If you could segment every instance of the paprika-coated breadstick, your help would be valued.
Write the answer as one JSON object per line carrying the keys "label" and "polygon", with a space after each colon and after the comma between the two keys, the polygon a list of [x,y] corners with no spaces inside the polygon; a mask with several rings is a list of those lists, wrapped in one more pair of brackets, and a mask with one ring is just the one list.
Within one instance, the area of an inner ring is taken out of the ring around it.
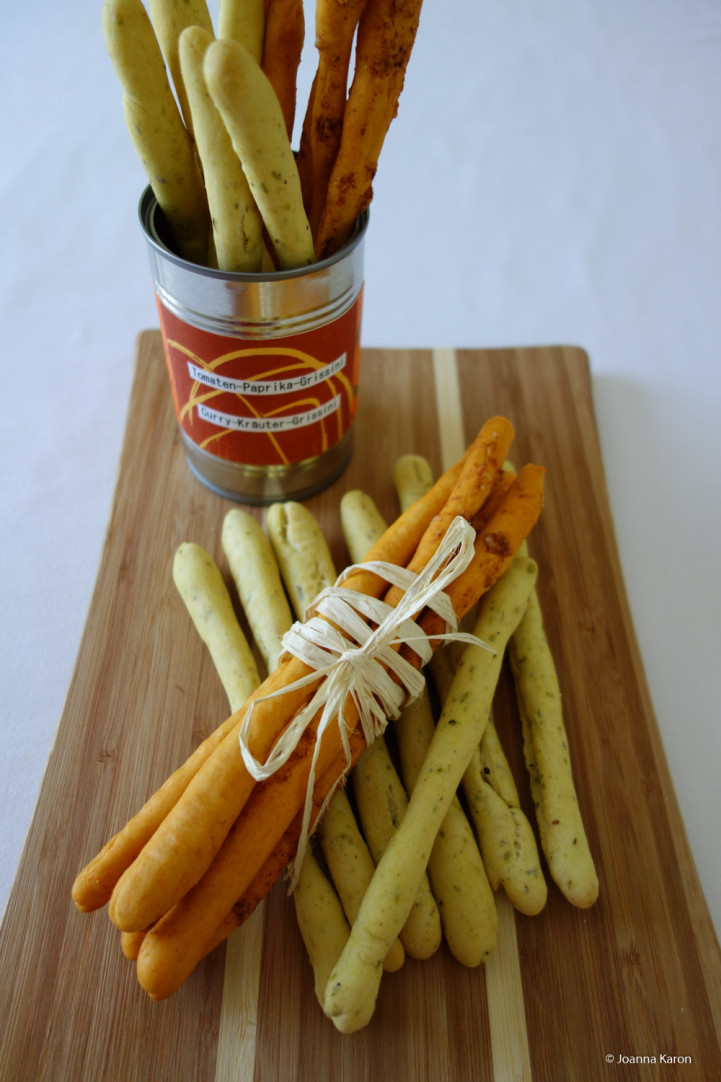
{"label": "paprika-coated breadstick", "polygon": [[310,150],[312,165],[312,199],[310,215],[311,230],[316,233],[326,200],[330,174],[340,146],[348,86],[348,76],[357,25],[367,0],[317,0],[315,12],[315,43],[318,54],[318,61],[310,127]]}
{"label": "paprika-coated breadstick", "polygon": [[330,255],[345,243],[359,214],[367,208],[372,198],[372,186],[380,153],[390,124],[396,114],[420,15],[421,0],[368,0],[359,22],[356,44],[355,71],[344,114],[341,143],[330,177],[326,202],[320,220],[315,243],[318,259]]}
{"label": "paprika-coated breadstick", "polygon": [[297,77],[305,36],[305,20],[302,0],[269,0],[267,5],[264,40],[261,66],[277,97],[283,117],[288,141],[292,138],[295,118],[297,87]]}

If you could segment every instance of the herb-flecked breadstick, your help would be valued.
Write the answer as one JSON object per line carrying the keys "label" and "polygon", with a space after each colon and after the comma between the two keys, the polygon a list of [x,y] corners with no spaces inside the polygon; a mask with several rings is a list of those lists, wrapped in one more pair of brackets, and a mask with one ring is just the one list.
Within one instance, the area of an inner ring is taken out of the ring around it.
{"label": "herb-flecked breadstick", "polygon": [[219,40],[210,45],[205,57],[204,72],[209,91],[223,119],[236,152],[241,161],[253,195],[267,229],[269,238],[282,269],[293,269],[312,263],[315,258],[309,223],[304,210],[299,176],[286,131],[283,115],[271,84],[247,49],[235,41]]}
{"label": "herb-flecked breadstick", "polygon": [[318,522],[306,506],[293,500],[270,505],[266,520],[267,531],[288,593],[298,620],[303,620],[305,611],[321,590],[333,584],[338,576],[326,541]]}
{"label": "herb-flecked breadstick", "polygon": [[368,494],[360,490],[352,490],[345,493],[340,502],[341,525],[352,563],[362,562],[371,546],[376,543],[386,530],[387,526],[374,501]]}
{"label": "herb-flecked breadstick", "polygon": [[[378,738],[364,750],[354,769],[351,780],[364,836],[377,867],[400,825],[408,807],[408,797],[388,751],[386,740]],[[442,939],[442,930],[439,907],[432,891],[428,876],[425,869],[419,881],[414,899],[404,922],[396,931],[407,955],[419,960],[429,958],[439,949]]]}
{"label": "herb-flecked breadstick", "polygon": [[149,0],[150,18],[162,53],[171,76],[183,118],[190,134],[194,135],[194,118],[189,107],[188,98],[180,61],[179,48],[180,37],[187,27],[197,27],[213,37],[213,26],[206,0]]}
{"label": "herb-flecked breadstick", "polygon": [[398,459],[395,464],[393,473],[394,483],[402,512],[427,493],[433,485],[433,474],[429,463],[423,456],[416,454],[406,454]]}
{"label": "herb-flecked breadstick", "polygon": [[282,649],[281,638],[292,625],[293,617],[283,587],[278,566],[271,543],[261,525],[249,512],[233,507],[224,517],[221,535],[221,543],[244,611],[256,643],[269,673],[275,669]]}
{"label": "herb-flecked breadstick", "polygon": [[262,57],[265,22],[265,0],[220,0],[218,11],[218,38],[231,39],[245,46],[257,62],[261,62]]}
{"label": "herb-flecked breadstick", "polygon": [[205,263],[210,222],[206,195],[192,140],[183,122],[168,81],[161,51],[148,15],[140,0],[105,0],[102,15],[106,46],[123,91],[123,108],[128,131],[160,207],[171,229],[180,256],[197,263]]}
{"label": "herb-flecked breadstick", "polygon": [[[407,806],[407,793],[389,754],[385,740],[383,735],[364,751],[352,775],[352,784],[364,833],[374,861],[378,863]],[[416,899],[407,920],[399,933],[401,944],[410,956],[418,959],[429,958],[441,946],[442,930],[439,907],[426,874],[421,882]],[[359,490],[348,493],[341,502],[341,522],[347,548],[353,562],[361,562],[385,530],[385,523],[371,497]]]}
{"label": "herb-flecked breadstick", "polygon": [[488,717],[506,643],[521,618],[536,577],[536,564],[529,559],[517,559],[481,600],[479,618],[473,631],[493,649],[471,646],[466,649],[402,821],[377,868],[348,941],[329,980],[324,1003],[325,1012],[341,1032],[352,1032],[366,1024],[372,1017],[380,983],[383,957],[407,916],[428,861],[432,844],[471,756],[480,739]]}
{"label": "herb-flecked breadstick", "polygon": [[[458,797],[454,796],[437,833],[428,862],[428,874],[434,897],[438,903],[444,935],[451,953],[462,965],[475,966],[487,960],[495,948],[497,940],[498,918],[494,897],[475,837]],[[394,725],[403,776],[408,792],[412,793],[432,740],[436,726],[427,692],[406,705]]]}
{"label": "herb-flecked breadstick", "polygon": [[229,594],[217,565],[202,547],[192,542],[185,542],[177,549],[173,564],[173,577],[177,588],[203,641],[207,646],[228,698],[232,713],[238,710],[261,682],[254,657],[235,615]]}
{"label": "herb-flecked breadstick", "polygon": [[255,272],[260,269],[262,250],[262,222],[241,164],[234,150],[226,128],[208,92],[203,73],[204,55],[215,38],[201,27],[192,26],[183,31],[179,45],[180,64],[193,124],[196,145],[202,166],[211,218],[216,266],[222,271]]}
{"label": "herb-flecked breadstick", "polygon": [[[318,827],[317,832],[328,869],[350,924],[355,920],[364,895],[375,869],[373,860],[359,828],[345,789],[339,788],[334,795]],[[390,947],[383,964],[386,972],[395,972],[403,965],[405,953],[400,940],[396,939]]]}
{"label": "herb-flecked breadstick", "polygon": [[[527,818],[520,807],[516,796],[515,802],[505,799],[493,787],[483,765],[482,753],[487,751],[482,740],[481,746],[475,750],[463,777],[463,791],[475,826],[482,855],[489,879],[494,889],[502,888],[514,907],[525,915],[535,915],[543,909],[547,898],[547,889],[533,832]],[[494,727],[489,721],[487,732]]]}
{"label": "herb-flecked breadstick", "polygon": [[314,973],[314,985],[317,998],[322,1005],[328,978],[348,938],[349,928],[338,896],[309,847],[304,857],[298,879],[293,894],[297,923]]}
{"label": "herb-flecked breadstick", "polygon": [[[520,805],[517,789],[505,753],[490,715],[479,746],[474,751],[462,780],[463,791],[475,829],[488,878],[494,890],[502,888],[515,908],[527,915],[538,914],[547,900],[547,889],[532,828]],[[442,703],[447,695],[458,663],[456,644],[451,644],[435,652],[430,664],[433,680]]]}
{"label": "herb-flecked breadstick", "polygon": [[573,778],[566,730],[564,725],[560,689],[554,663],[546,636],[538,597],[534,593],[530,598],[526,613],[511,641],[509,651],[523,733],[524,751],[541,844],[552,878],[569,902],[582,909],[596,902],[599,888],[598,878],[582,819]]}

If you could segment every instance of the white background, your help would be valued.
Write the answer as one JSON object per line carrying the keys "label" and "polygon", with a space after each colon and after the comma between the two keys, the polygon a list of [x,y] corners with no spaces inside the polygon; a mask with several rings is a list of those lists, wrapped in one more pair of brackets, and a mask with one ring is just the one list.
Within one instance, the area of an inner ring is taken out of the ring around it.
{"label": "white background", "polygon": [[[716,928],[721,928],[719,645],[721,501],[719,420],[721,376],[721,3],[716,0],[427,0],[399,111],[381,157],[366,256],[365,343],[370,346],[491,346],[575,344],[590,353],[596,408],[620,554],[640,646],[680,805]],[[123,126],[118,86],[100,35],[100,0],[30,1],[3,6],[0,40],[0,230],[1,496],[2,656],[0,808],[0,906],[9,893],[74,664],[109,515],[132,372],[133,343],[138,330],[158,326],[136,208],[145,181]],[[303,65],[300,97],[304,102],[312,59]]]}

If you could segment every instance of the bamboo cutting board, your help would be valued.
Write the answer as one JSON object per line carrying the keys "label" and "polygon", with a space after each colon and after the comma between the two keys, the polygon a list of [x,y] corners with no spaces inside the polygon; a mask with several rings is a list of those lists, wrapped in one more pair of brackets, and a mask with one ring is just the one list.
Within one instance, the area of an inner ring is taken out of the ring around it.
{"label": "bamboo cutting board", "polygon": [[[222,519],[230,505],[189,476],[177,435],[158,332],[145,332],[138,340],[136,371],[111,520],[79,657],[1,933],[0,1074],[3,1082],[98,1082],[102,1080],[310,1082],[391,1079],[395,1082],[481,1082],[485,1080],[708,1079],[721,1077],[721,958],[672,790],[627,606],[604,482],[585,353],[575,348],[436,351],[364,351],[355,457],[342,479],[308,503],[322,522],[339,569],[347,562],[338,519],[338,500],[349,487],[368,490],[388,520],[397,513],[392,484],[393,460],[409,450],[424,454],[438,473],[493,413],[505,413],[517,427],[514,462],[536,461],[547,468],[547,503],[530,545],[540,567],[539,592],[562,686],[571,751],[582,809],[601,884],[599,902],[589,911],[574,910],[551,884],[546,910],[535,919],[518,916],[499,898],[499,948],[486,968],[465,970],[442,947],[435,957],[384,977],[376,1012],[366,1030],[341,1036],[319,1010],[289,897],[280,882],[249,923],[204,962],[170,1000],[155,1004],[141,991],[104,911],[82,916],[71,903],[70,888],[79,869],[227,713],[222,690],[172,584],[173,551],[182,540],[198,541],[225,567],[219,541]],[[529,816],[531,812],[512,699],[503,686],[497,722]]]}

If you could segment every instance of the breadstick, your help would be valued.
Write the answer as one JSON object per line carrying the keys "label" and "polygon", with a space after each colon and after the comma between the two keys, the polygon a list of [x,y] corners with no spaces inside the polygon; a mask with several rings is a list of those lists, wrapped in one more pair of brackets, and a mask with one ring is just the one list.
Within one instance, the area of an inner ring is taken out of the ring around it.
{"label": "breadstick", "polygon": [[273,88],[281,108],[288,140],[292,139],[296,104],[296,81],[305,35],[305,20],[302,0],[269,0],[267,5],[264,44],[262,58],[262,69]]}
{"label": "breadstick", "polygon": [[467,647],[402,821],[377,868],[348,941],[329,980],[323,1008],[341,1032],[353,1032],[367,1023],[373,1014],[382,971],[381,964],[389,943],[398,933],[412,905],[415,892],[426,867],[434,839],[453,798],[474,748],[480,741],[490,709],[507,640],[523,614],[537,572],[533,561],[519,559],[483,598],[474,632],[483,641],[492,645],[493,651],[474,646]]}
{"label": "breadstick", "polygon": [[[493,889],[502,888],[514,907],[526,915],[535,915],[543,909],[547,898],[547,890],[532,829],[516,798],[514,803],[503,799],[490,783],[484,772],[480,747],[475,749],[462,779],[463,791],[475,826],[484,863]],[[486,732],[493,728],[489,723]]]}
{"label": "breadstick", "polygon": [[201,638],[207,647],[227,695],[231,711],[237,711],[261,682],[253,654],[234,613],[231,599],[217,565],[202,547],[192,542],[185,542],[177,549],[173,564],[174,581]]}
{"label": "breadstick", "polygon": [[266,519],[267,531],[287,590],[297,617],[302,620],[308,607],[321,590],[335,582],[337,575],[327,543],[316,519],[305,505],[292,501],[270,505]]}
{"label": "breadstick", "polygon": [[190,109],[179,54],[179,42],[182,32],[189,27],[199,27],[213,38],[213,27],[206,0],[149,0],[150,18],[162,53],[173,83],[184,121],[190,134],[194,135],[194,118]]}
{"label": "breadstick", "polygon": [[398,459],[394,466],[393,478],[401,509],[404,511],[429,491],[433,483],[433,477],[430,465],[423,456],[416,454],[406,454]]}
{"label": "breadstick", "polygon": [[[475,749],[463,777],[462,786],[470,816],[473,822],[488,878],[494,890],[502,888],[514,907],[527,915],[535,915],[544,907],[547,897],[547,889],[532,828],[521,807],[515,782],[490,715],[479,746]],[[435,652],[430,664],[433,679],[440,701],[445,701],[458,664],[458,651],[446,647]]]}
{"label": "breadstick", "polygon": [[172,231],[179,254],[184,258],[197,263],[205,262],[210,222],[207,200],[192,140],[183,123],[166,75],[163,59],[149,18],[140,0],[105,0],[102,13],[106,46],[123,90],[123,107],[129,134],[159,205]]}
{"label": "breadstick", "polygon": [[311,229],[315,234],[326,201],[329,179],[340,145],[348,85],[348,74],[355,34],[359,19],[367,0],[317,0],[315,18],[315,42],[318,53],[318,62],[310,128],[313,191],[310,217]]}
{"label": "breadstick", "polygon": [[340,502],[340,510],[341,526],[352,563],[358,563],[363,560],[371,547],[379,541],[388,527],[371,497],[361,490],[352,490],[345,493]]}
{"label": "breadstick", "polygon": [[[317,833],[331,878],[336,887],[345,913],[351,925],[356,918],[365,892],[372,878],[375,867],[366,843],[361,833],[345,790],[338,788],[319,824]],[[404,951],[400,940],[396,939],[391,945],[383,963],[384,971],[396,972],[404,962]]]}
{"label": "breadstick", "polygon": [[248,512],[235,508],[227,512],[223,521],[221,541],[238,594],[254,638],[269,672],[275,670],[281,651],[281,638],[294,621],[282,584],[278,566],[270,541],[259,522]]}
{"label": "breadstick", "polygon": [[[454,795],[433,843],[428,863],[428,874],[433,894],[438,903],[445,939],[452,954],[461,964],[472,967],[486,961],[495,948],[497,940],[498,917],[494,898],[474,834],[458,798]],[[412,793],[433,737],[435,725],[428,695],[424,694],[407,704],[394,724],[403,777],[408,793]]]}
{"label": "breadstick", "polygon": [[[289,689],[290,681],[310,675],[307,667],[292,657],[281,663],[244,707],[234,715],[230,728],[131,867],[124,872],[113,891],[109,908],[110,919],[122,930],[135,931],[154,923],[204,875],[254,788],[254,780],[238,754],[237,739],[252,700],[256,705],[248,729],[248,744],[253,755],[262,761],[297,710],[305,704],[322,678],[300,688]],[[480,543],[468,570],[449,586],[449,597],[457,582],[463,585],[458,611],[459,619],[503,571],[540,512],[542,471],[531,468],[529,482],[535,478],[535,484],[520,484],[491,524],[492,533]],[[402,552],[446,488],[454,474],[401,517],[374,548],[385,555]],[[473,459],[469,453],[447,501],[458,513],[473,513],[479,502],[477,486],[484,481],[484,470],[466,470]],[[345,585],[378,596],[384,585],[377,575],[359,569]],[[329,726],[319,751],[323,769],[332,759],[333,749],[341,737],[337,730]],[[434,551],[427,538],[438,536],[438,524],[446,518],[445,506],[427,526],[418,544],[419,551],[424,545],[430,559]],[[357,723],[357,710],[352,702],[348,704],[346,721],[349,728]],[[434,632],[439,619],[432,613],[420,622]],[[471,448],[474,456],[485,456],[486,442],[482,441]],[[279,687],[287,690],[277,699],[267,700],[267,694]],[[362,737],[352,752],[354,762],[363,746]],[[272,788],[281,781],[277,776],[264,783]],[[410,662],[417,665],[417,656],[411,651]],[[178,850],[178,837],[184,838],[184,845]],[[393,593],[393,588],[385,594],[387,602]],[[168,851],[175,855],[172,861],[167,860]],[[518,476],[519,483],[528,466]]]}
{"label": "breadstick", "polygon": [[204,65],[204,73],[209,92],[225,123],[236,153],[241,161],[257,206],[267,228],[270,241],[282,269],[297,268],[314,262],[314,253],[309,224],[304,210],[299,177],[285,128],[285,121],[272,86],[247,49],[231,40],[218,40],[208,48]]}
{"label": "breadstick", "polygon": [[558,681],[553,660],[545,633],[538,596],[534,593],[531,597],[524,617],[511,640],[509,651],[523,733],[524,751],[541,843],[552,878],[569,902],[581,908],[589,907],[597,900],[599,883],[581,815],[572,773]]}
{"label": "breadstick", "polygon": [[344,114],[341,144],[330,176],[327,198],[316,235],[316,251],[319,259],[330,255],[345,243],[359,214],[367,208],[372,198],[372,185],[379,157],[389,126],[396,113],[420,16],[421,0],[411,0],[401,5],[394,0],[368,0],[360,19],[357,33],[355,71]]}
{"label": "breadstick", "polygon": [[301,934],[313,971],[316,996],[322,1005],[329,976],[345,945],[350,931],[341,903],[332,885],[320,867],[310,847],[304,857],[296,886],[293,894],[296,917]]}
{"label": "breadstick", "polygon": [[265,0],[220,0],[218,12],[218,38],[235,40],[247,48],[257,63],[261,64],[265,26]]}
{"label": "breadstick", "polygon": [[203,168],[205,185],[211,217],[215,264],[222,271],[254,272],[260,270],[262,245],[262,222],[240,162],[234,150],[226,128],[208,92],[203,73],[203,61],[207,49],[214,39],[213,35],[198,27],[188,27],[181,35],[179,46],[180,65],[193,124],[197,149]]}
{"label": "breadstick", "polygon": [[[364,836],[377,867],[384,853],[402,821],[408,805],[408,797],[390,757],[385,740],[379,738],[364,750],[353,770],[351,780]],[[406,919],[396,933],[406,953],[416,959],[426,959],[432,956],[440,946],[442,935],[440,912],[425,869],[417,887],[416,893]]]}

